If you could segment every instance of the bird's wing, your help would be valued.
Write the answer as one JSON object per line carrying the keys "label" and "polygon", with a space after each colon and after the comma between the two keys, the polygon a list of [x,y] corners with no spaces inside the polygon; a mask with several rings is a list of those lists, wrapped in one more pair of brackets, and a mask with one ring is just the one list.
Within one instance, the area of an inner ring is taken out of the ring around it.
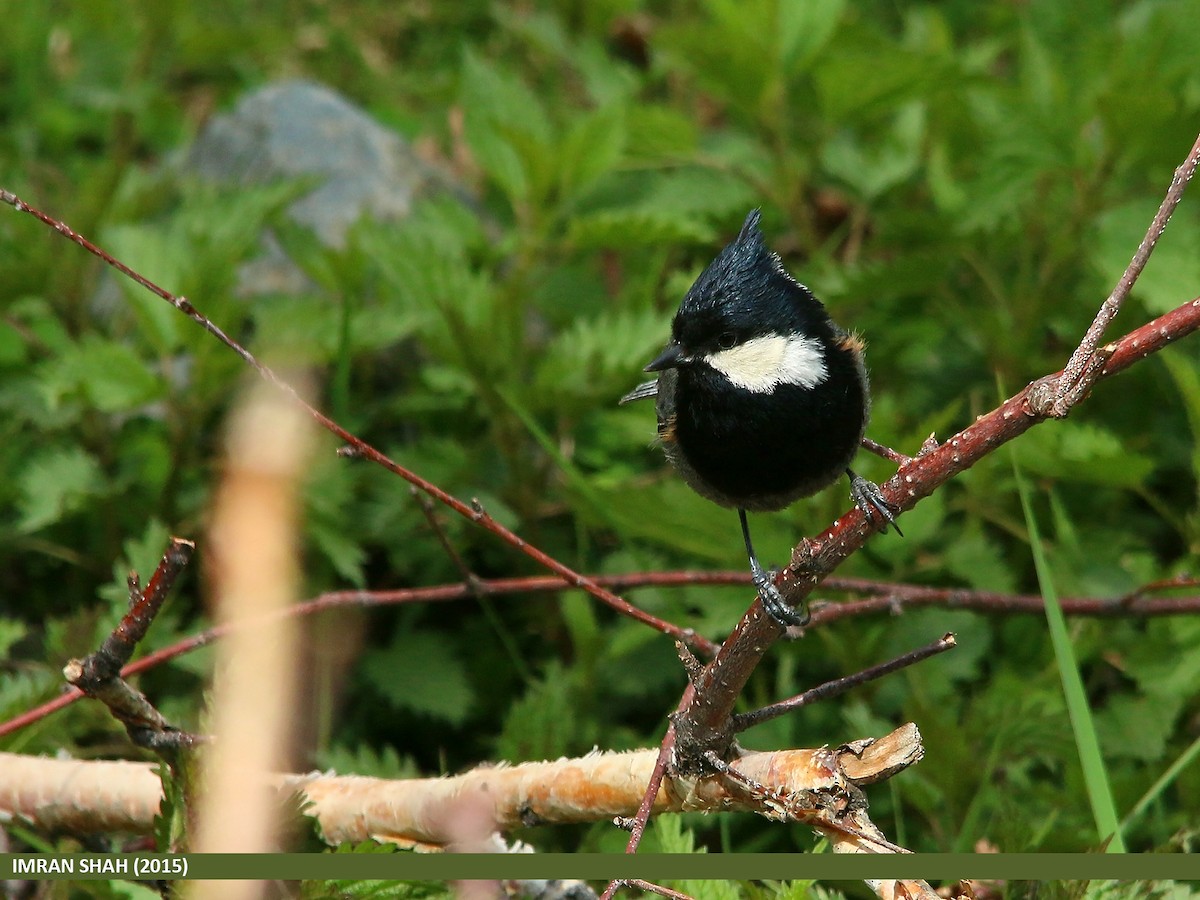
{"label": "bird's wing", "polygon": [[623,405],[637,400],[653,398],[657,396],[658,386],[658,380],[653,380],[641,384],[620,399],[619,405]]}

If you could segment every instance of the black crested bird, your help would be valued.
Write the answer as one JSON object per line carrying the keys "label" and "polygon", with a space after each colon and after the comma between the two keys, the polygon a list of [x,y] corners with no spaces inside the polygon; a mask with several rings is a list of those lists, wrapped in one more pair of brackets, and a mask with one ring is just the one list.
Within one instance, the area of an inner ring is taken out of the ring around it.
{"label": "black crested bird", "polygon": [[721,506],[737,508],[753,578],[765,610],[782,626],[807,624],[809,616],[788,605],[754,554],[745,511],[774,511],[830,486],[843,472],[849,476],[853,501],[870,518],[875,511],[900,534],[890,507],[877,486],[848,468],[864,436],[870,404],[862,341],[833,324],[822,303],[784,269],[779,256],[766,247],[759,227],[760,210],[750,211],[737,238],[722,250],[688,290],[673,320],[671,342],[644,370],[659,374],[622,398],[621,403],[656,396],[657,431],[666,455],[690,487]]}

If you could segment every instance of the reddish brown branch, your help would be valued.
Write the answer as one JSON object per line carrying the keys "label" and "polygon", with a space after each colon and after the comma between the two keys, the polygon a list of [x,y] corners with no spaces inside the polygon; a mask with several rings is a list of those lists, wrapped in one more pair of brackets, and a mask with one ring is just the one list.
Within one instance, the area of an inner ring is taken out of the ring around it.
{"label": "reddish brown branch", "polygon": [[130,608],[97,651],[81,660],[73,659],[64,667],[64,676],[80,693],[104,703],[116,719],[120,721],[135,744],[163,753],[171,754],[180,748],[194,746],[203,739],[172,727],[147,698],[124,680],[122,672],[162,605],[176,578],[189,561],[195,546],[193,542],[173,536],[145,591],[140,590],[138,576],[134,572],[129,575]]}
{"label": "reddish brown branch", "polygon": [[[812,604],[813,613],[809,628],[867,615],[897,614],[911,607],[935,606],[997,614],[1043,614],[1043,599],[1038,595],[1015,595],[959,588],[937,588],[911,584],[896,584],[863,579],[829,577],[821,584],[823,590],[873,595],[865,599],[838,602],[817,601]],[[1200,613],[1200,596],[1151,599],[1146,594],[1196,586],[1200,579],[1177,578],[1151,582],[1120,598],[1064,598],[1060,602],[1066,615],[1112,618],[1143,618]],[[470,586],[459,583],[380,591],[332,591],[290,608],[287,615],[305,615],[347,606],[366,607],[407,603],[456,602],[473,596]],[[751,583],[748,572],[741,570],[705,572],[690,571],[650,572],[591,576],[595,582],[617,591],[647,586],[674,586],[697,585],[743,587]],[[127,678],[207,645],[229,632],[218,625],[160,649],[122,667],[121,675]],[[557,576],[529,577],[479,580],[485,594],[498,597],[570,589],[570,585]],[[15,732],[77,701],[83,694],[74,689],[0,724],[0,738]]]}
{"label": "reddish brown branch", "polygon": [[115,677],[130,659],[138,643],[144,638],[151,623],[158,613],[178,575],[189,562],[195,547],[194,542],[173,536],[145,591],[140,590],[137,572],[131,572],[129,577],[130,607],[111,634],[103,641],[99,649],[81,662],[81,679],[91,682]]}
{"label": "reddish brown branch", "polygon": [[1109,324],[1116,315],[1143,270],[1200,162],[1200,135],[1188,156],[1175,171],[1169,188],[1152,222],[1129,263],[1110,295],[1102,305],[1080,344],[1064,368],[1055,401],[1045,412],[1052,416],[1065,416],[1072,404],[1085,395],[1100,373],[1100,368],[1089,365]]}
{"label": "reddish brown branch", "polygon": [[[1100,350],[1088,350],[1087,343],[1096,339],[1094,322],[1072,358],[1083,357],[1083,371],[1072,373],[1071,384],[1064,389],[1065,371],[1038,379],[941,445],[928,442],[918,457],[901,466],[894,477],[881,487],[888,504],[900,511],[913,508],[919,501],[999,447],[1051,416],[1061,417],[1086,396],[1092,383],[1110,376],[1200,327],[1200,298],[1158,318]],[[736,700],[766,651],[783,633],[783,628],[765,613],[757,599],[724,643],[696,686],[694,703],[674,721],[680,738],[676,754],[700,762],[708,750],[724,757],[732,743],[731,717]],[[806,539],[794,548],[791,564],[777,581],[787,603],[799,608],[822,581],[864,543],[875,527],[855,508],[814,539]],[[1176,172],[1162,208],[1151,224],[1138,254],[1113,293],[1118,302],[1128,293],[1200,159],[1200,137],[1185,162]]]}
{"label": "reddish brown branch", "polygon": [[263,378],[283,392],[321,426],[352,448],[354,456],[368,459],[402,478],[418,489],[467,519],[478,524],[539,564],[621,613],[686,643],[709,657],[715,652],[716,644],[687,629],[662,620],[640,609],[531,544],[497,521],[475,499],[468,504],[390,458],[348,431],[303,399],[295,389],[199,311],[184,297],[175,296],[125,265],[63,223],[27,204],[10,191],[0,189],[0,200],[38,219],[173,306],[239,356]]}
{"label": "reddish brown branch", "polygon": [[[1034,412],[1046,391],[1052,391],[1061,372],[1037,380],[947,441],[903,466],[882,488],[886,499],[898,509],[906,510],[988,454],[1050,416]],[[685,716],[695,718],[699,734],[710,734],[726,747],[733,736],[728,725],[737,696],[766,651],[782,634],[781,628],[763,612],[757,600],[743,617],[706,670],[696,692],[696,700]],[[805,540],[794,549],[791,565],[781,574],[780,587],[790,605],[799,606],[834,569],[863,545],[873,530],[860,511],[853,508],[816,539]],[[1106,378],[1200,328],[1200,299],[1196,299],[1158,318],[1114,342],[1099,378]],[[1110,614],[1111,601],[1092,601],[1092,614]],[[826,607],[813,621],[827,621],[838,616]],[[883,609],[887,600],[861,601]]]}

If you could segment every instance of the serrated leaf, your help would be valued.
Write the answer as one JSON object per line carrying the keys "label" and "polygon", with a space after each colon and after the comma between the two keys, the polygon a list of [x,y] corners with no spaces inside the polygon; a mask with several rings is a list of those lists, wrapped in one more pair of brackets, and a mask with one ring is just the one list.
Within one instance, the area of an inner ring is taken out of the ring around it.
{"label": "serrated leaf", "polygon": [[568,228],[568,240],[581,249],[603,248],[624,249],[638,249],[650,245],[666,245],[686,243],[710,243],[715,235],[710,227],[693,217],[667,211],[631,208],[602,210],[573,217]]}
{"label": "serrated leaf", "polygon": [[1017,588],[1012,565],[1005,557],[999,545],[987,537],[977,523],[972,523],[946,548],[945,563],[947,570],[960,578],[971,587],[977,589],[1013,593]]}
{"label": "serrated leaf", "polygon": [[882,141],[874,140],[869,144],[846,132],[841,132],[826,144],[822,154],[822,164],[827,171],[855,189],[866,199],[875,199],[914,175],[922,159],[925,130],[925,110],[922,104],[910,103],[902,106],[893,118],[892,126]]}
{"label": "serrated leaf", "polygon": [[13,645],[22,639],[28,632],[27,626],[21,621],[0,616],[0,658],[7,658]]}
{"label": "serrated leaf", "polygon": [[123,613],[129,598],[127,579],[131,570],[137,572],[142,586],[148,583],[168,545],[170,535],[166,525],[152,516],[145,524],[140,535],[127,538],[123,543],[121,556],[113,561],[111,581],[97,590],[98,596],[110,602],[110,608],[118,618]]}
{"label": "serrated leaf", "polygon": [[802,2],[779,1],[778,10],[780,60],[785,70],[793,73],[804,70],[831,38],[836,30],[845,5],[844,0],[806,0]]}
{"label": "serrated leaf", "polygon": [[[104,229],[105,247],[116,257],[124,261],[152,281],[173,292],[185,291],[190,250],[158,226],[140,225],[116,225]],[[140,333],[160,352],[167,353],[180,349],[188,322],[176,309],[131,280],[121,277],[117,282],[128,309],[135,315]]]}
{"label": "serrated leaf", "polygon": [[660,314],[648,309],[635,312],[610,312],[588,319],[577,319],[571,326],[557,334],[546,347],[538,364],[534,380],[534,386],[543,404],[558,405],[569,400],[604,401],[615,402],[625,386],[638,379],[645,365],[668,339],[669,326]]}
{"label": "serrated leaf", "polygon": [[18,529],[24,532],[32,532],[55,522],[86,505],[88,500],[103,493],[104,485],[101,468],[94,458],[80,447],[51,449],[32,458],[17,477],[20,494]]}
{"label": "serrated leaf", "polygon": [[631,106],[626,112],[625,120],[628,137],[627,156],[645,158],[658,162],[665,157],[685,158],[694,153],[699,143],[699,130],[694,119],[671,107],[646,103],[639,103]]}
{"label": "serrated leaf", "polygon": [[498,758],[510,762],[555,759],[568,754],[584,742],[578,732],[574,715],[575,699],[570,678],[558,661],[551,661],[542,677],[530,685],[523,696],[512,704],[505,718],[503,727],[496,740],[496,751]]}
{"label": "serrated leaf", "polygon": [[[1195,249],[1200,243],[1200,219],[1192,208],[1178,208],[1131,293],[1153,314],[1162,314],[1171,310],[1194,297],[1200,284],[1200,256]],[[1088,243],[1093,264],[1109,285],[1115,284],[1133,256],[1157,209],[1157,201],[1146,199],[1125,204],[1107,212],[1099,219],[1094,240]]]}
{"label": "serrated leaf", "polygon": [[531,155],[539,155],[539,149],[549,146],[552,131],[548,119],[538,97],[512,74],[468,51],[464,54],[460,88],[460,101],[463,107],[465,136],[476,161],[514,202],[526,199],[531,192],[533,175],[528,165]]}
{"label": "serrated leaf", "polygon": [[27,357],[25,339],[17,328],[10,321],[0,321],[0,365],[7,366],[14,366],[24,362]]}
{"label": "serrated leaf", "polygon": [[458,726],[468,719],[474,694],[454,644],[445,637],[435,632],[401,633],[387,648],[370,652],[363,658],[362,671],[373,687],[397,709],[437,718]]}
{"label": "serrated leaf", "polygon": [[1162,619],[1149,623],[1144,640],[1134,644],[1125,654],[1125,674],[1134,679],[1142,693],[1151,696],[1195,697],[1200,691],[1200,621],[1195,617],[1181,617],[1174,619]]}
{"label": "serrated leaf", "polygon": [[582,115],[571,126],[562,140],[559,150],[559,179],[561,192],[565,195],[581,191],[612,169],[620,158],[625,141],[624,120],[620,106],[611,105]]}
{"label": "serrated leaf", "polygon": [[[813,73],[821,112],[835,123],[860,117],[867,111],[887,110],[929,95],[940,84],[953,81],[958,75],[950,61],[910,51],[894,45],[885,45],[873,48],[861,45],[853,49],[827,55]],[[870,78],[862,78],[864,72],[870,72]]]}
{"label": "serrated leaf", "polygon": [[317,757],[318,766],[324,770],[331,770],[340,775],[359,775],[383,778],[402,779],[419,777],[420,771],[416,763],[409,757],[402,758],[393,746],[387,745],[377,748],[364,744],[348,747],[339,744],[318,752]]}
{"label": "serrated leaf", "polygon": [[705,848],[696,848],[694,833],[685,827],[683,817],[676,815],[652,817],[651,824],[653,833],[659,844],[658,852],[666,854],[683,854],[702,853],[706,852]]}
{"label": "serrated leaf", "polygon": [[366,560],[366,552],[358,538],[333,523],[310,521],[305,524],[305,533],[315,546],[330,563],[339,575],[356,586],[363,587],[365,583],[362,568]]}
{"label": "serrated leaf", "polygon": [[160,397],[165,393],[165,382],[146,365],[144,361],[127,346],[91,337],[81,341],[77,363],[81,367],[82,388],[95,407],[102,412],[118,412],[130,410]]}
{"label": "serrated leaf", "polygon": [[1097,734],[1107,757],[1114,758],[1121,757],[1150,762],[1162,762],[1166,747],[1182,708],[1184,698],[1178,695],[1158,695],[1154,697],[1135,697],[1120,695],[1111,699],[1105,708],[1094,714]]}
{"label": "serrated leaf", "polygon": [[1141,484],[1154,469],[1154,461],[1144,455],[1131,450],[1112,432],[1096,423],[1069,421],[1058,422],[1053,428],[1036,429],[1024,436],[1022,446],[1022,464],[1032,472],[1071,481],[1090,482],[1119,487],[1135,487]]}

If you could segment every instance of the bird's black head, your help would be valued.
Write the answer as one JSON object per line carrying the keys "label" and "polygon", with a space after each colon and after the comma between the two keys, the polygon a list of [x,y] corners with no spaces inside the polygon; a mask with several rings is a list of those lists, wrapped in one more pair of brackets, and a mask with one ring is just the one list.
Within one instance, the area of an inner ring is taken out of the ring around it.
{"label": "bird's black head", "polygon": [[822,304],[785,271],[778,256],[767,248],[759,226],[760,210],[750,211],[736,239],[723,248],[687,292],[672,323],[672,343],[646,368],[649,372],[701,363],[724,372],[733,382],[754,390],[771,390],[780,382],[817,383],[824,379],[823,352],[835,332]]}

